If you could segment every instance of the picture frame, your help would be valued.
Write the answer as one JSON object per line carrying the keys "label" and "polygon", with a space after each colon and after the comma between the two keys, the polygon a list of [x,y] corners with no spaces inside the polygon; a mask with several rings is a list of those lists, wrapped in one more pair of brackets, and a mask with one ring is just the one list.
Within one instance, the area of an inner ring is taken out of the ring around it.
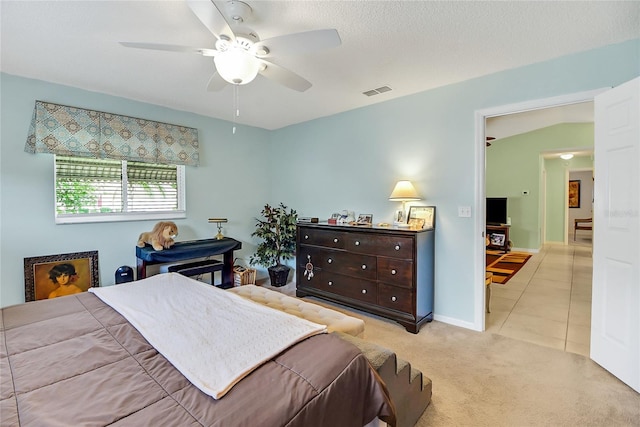
{"label": "picture frame", "polygon": [[427,229],[435,229],[435,206],[412,206],[409,208],[409,212],[407,222],[412,228]]}
{"label": "picture frame", "polygon": [[506,236],[505,235],[505,234],[496,233],[492,233],[490,236],[490,244],[493,246],[497,246],[501,247],[504,246]]}
{"label": "picture frame", "polygon": [[423,218],[410,218],[408,221],[409,228],[416,229],[423,229],[425,224],[425,219]]}
{"label": "picture frame", "polygon": [[98,251],[81,252],[24,258],[25,296],[26,302],[52,298],[87,291],[91,287],[99,287]]}
{"label": "picture frame", "polygon": [[372,223],[372,218],[373,218],[372,214],[359,214],[357,221],[356,221],[358,225],[371,225]]}
{"label": "picture frame", "polygon": [[580,194],[581,180],[570,180],[568,190],[568,202],[569,208],[580,208]]}

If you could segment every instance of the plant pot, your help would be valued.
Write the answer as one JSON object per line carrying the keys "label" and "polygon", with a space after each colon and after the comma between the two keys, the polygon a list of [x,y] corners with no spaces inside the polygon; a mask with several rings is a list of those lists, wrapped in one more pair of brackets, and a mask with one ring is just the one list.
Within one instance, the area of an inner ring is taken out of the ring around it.
{"label": "plant pot", "polygon": [[286,285],[290,270],[289,266],[281,265],[274,266],[268,267],[268,269],[270,280],[270,285],[276,287],[280,287]]}

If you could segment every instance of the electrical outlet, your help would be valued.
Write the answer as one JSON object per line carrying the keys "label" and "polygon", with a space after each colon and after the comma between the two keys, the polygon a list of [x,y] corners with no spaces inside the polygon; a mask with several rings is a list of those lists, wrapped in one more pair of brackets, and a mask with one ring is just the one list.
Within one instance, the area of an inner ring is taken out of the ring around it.
{"label": "electrical outlet", "polygon": [[469,206],[459,206],[458,209],[458,216],[461,217],[471,217],[471,207]]}

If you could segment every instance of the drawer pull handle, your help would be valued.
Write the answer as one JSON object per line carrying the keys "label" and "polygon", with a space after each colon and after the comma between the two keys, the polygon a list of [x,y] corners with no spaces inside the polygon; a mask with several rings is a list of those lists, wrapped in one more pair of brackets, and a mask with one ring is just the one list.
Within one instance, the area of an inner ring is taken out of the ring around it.
{"label": "drawer pull handle", "polygon": [[310,236],[306,235],[304,237],[305,240],[309,239],[309,237]]}
{"label": "drawer pull handle", "polygon": [[366,294],[367,292],[367,290],[366,289],[362,289],[361,293],[362,291],[362,294]]}
{"label": "drawer pull handle", "polygon": [[391,299],[392,302],[394,302],[398,299],[394,296],[392,296]]}
{"label": "drawer pull handle", "polygon": [[400,245],[398,244],[396,244],[394,248],[396,251],[400,250]]}
{"label": "drawer pull handle", "polygon": [[333,284],[332,280],[331,282],[330,280],[328,283],[328,286],[332,286]]}
{"label": "drawer pull handle", "polygon": [[338,241],[338,238],[334,238],[333,242],[336,243],[338,243],[339,239]]}
{"label": "drawer pull handle", "polygon": [[396,275],[397,273],[398,272],[394,269],[392,269],[391,272],[392,275]]}
{"label": "drawer pull handle", "polygon": [[361,266],[362,270],[366,270],[367,266],[364,264]]}
{"label": "drawer pull handle", "polygon": [[357,240],[355,243],[355,246],[359,246],[360,244],[359,240],[358,242]]}
{"label": "drawer pull handle", "polygon": [[330,265],[333,261],[330,257],[327,261]]}

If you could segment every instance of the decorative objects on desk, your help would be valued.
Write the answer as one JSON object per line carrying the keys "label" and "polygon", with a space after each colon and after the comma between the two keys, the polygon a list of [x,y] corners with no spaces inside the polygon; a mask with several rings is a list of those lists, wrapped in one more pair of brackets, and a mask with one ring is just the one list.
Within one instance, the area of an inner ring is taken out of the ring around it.
{"label": "decorative objects on desk", "polygon": [[435,206],[411,206],[409,212],[407,223],[409,224],[411,228],[422,229],[431,229],[435,228]]}
{"label": "decorative objects on desk", "polygon": [[216,239],[220,240],[224,238],[224,236],[222,233],[222,223],[227,223],[229,219],[225,218],[209,218],[208,221],[210,223],[217,223],[218,233],[215,237],[216,237]]}
{"label": "decorative objects on desk", "polygon": [[98,251],[82,252],[24,258],[25,296],[25,302],[58,297],[86,291],[91,287],[99,287],[98,260]]}
{"label": "decorative objects on desk", "polygon": [[394,220],[394,224],[405,223],[405,211],[406,213],[405,204],[408,201],[416,201],[421,200],[411,182],[406,180],[402,180],[397,182],[389,198],[390,201],[402,201],[402,207],[401,211],[396,211]]}
{"label": "decorative objects on desk", "polygon": [[175,243],[174,239],[178,234],[178,227],[173,221],[161,221],[156,224],[151,232],[144,232],[140,234],[137,244],[137,246],[141,248],[145,246],[145,244],[150,244],[155,250],[160,251],[164,249],[169,249]]}
{"label": "decorative objects on desk", "polygon": [[262,219],[256,218],[256,229],[251,235],[263,240],[258,244],[256,253],[250,257],[250,265],[258,264],[267,267],[272,285],[278,287],[286,284],[290,269],[287,265],[283,265],[281,261],[294,258],[296,247],[296,234],[297,212],[281,203],[276,208],[266,204],[261,212]]}

